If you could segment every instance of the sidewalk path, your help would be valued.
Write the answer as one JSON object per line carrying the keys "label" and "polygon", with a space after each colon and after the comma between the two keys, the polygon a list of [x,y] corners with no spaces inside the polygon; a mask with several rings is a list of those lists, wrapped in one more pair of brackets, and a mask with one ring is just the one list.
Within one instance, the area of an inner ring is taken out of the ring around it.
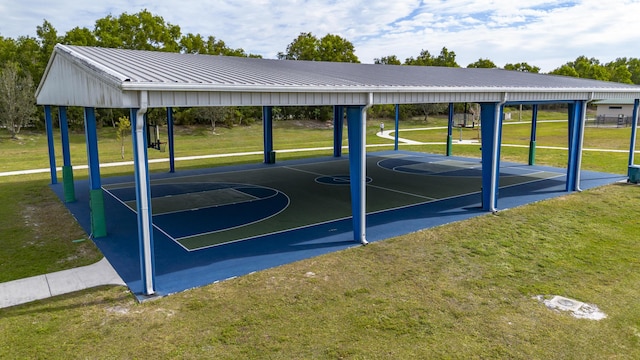
{"label": "sidewalk path", "polygon": [[33,301],[73,292],[103,285],[118,285],[127,286],[116,272],[105,257],[97,263],[90,265],[67,270],[21,279],[3,283],[0,283],[0,308],[5,308]]}
{"label": "sidewalk path", "polygon": [[[391,130],[387,130],[382,132],[377,132],[377,136],[383,138],[395,141],[395,133],[395,129]],[[413,145],[421,145],[424,143],[420,142],[402,138],[399,137],[398,140],[401,143]],[[413,130],[424,130],[439,129],[437,128],[428,128],[424,129],[410,129]],[[394,135],[390,135],[393,133]]]}

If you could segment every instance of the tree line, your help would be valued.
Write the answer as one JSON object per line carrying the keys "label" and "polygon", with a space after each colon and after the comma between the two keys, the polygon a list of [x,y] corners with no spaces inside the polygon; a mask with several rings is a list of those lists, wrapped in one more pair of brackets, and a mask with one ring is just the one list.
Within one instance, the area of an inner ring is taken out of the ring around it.
{"label": "tree line", "polygon": [[[248,53],[243,49],[230,47],[222,40],[210,35],[182,33],[180,26],[169,23],[145,9],[135,14],[108,15],[95,21],[94,28],[76,27],[60,35],[52,24],[45,19],[36,29],[36,37],[21,36],[16,39],[0,36],[0,125],[6,128],[14,138],[24,125],[42,126],[42,110],[35,106],[34,92],[43,74],[54,47],[58,43],[70,45],[92,46],[113,48],[246,57],[261,57],[260,55]],[[277,54],[278,59],[359,63],[354,46],[349,40],[331,33],[319,38],[310,32],[302,32],[285,49]],[[640,58],[621,58],[602,64],[598,59],[580,56],[574,61],[567,62],[549,73],[552,74],[640,85]],[[212,109],[177,109],[174,117],[177,124],[210,124],[214,130],[217,125],[228,127],[241,124],[249,124],[261,118],[261,109],[228,107]],[[422,49],[417,56],[406,58],[403,63],[396,55],[386,55],[374,59],[375,64],[388,65],[461,67],[457,62],[455,52],[443,47],[438,55],[433,55],[427,50]],[[273,109],[277,119],[312,119],[325,121],[331,118],[333,112],[327,107],[289,107]],[[446,111],[446,106],[431,105],[402,106],[401,118],[420,116]],[[118,119],[128,114],[124,109],[97,109],[98,126],[117,126]],[[540,73],[540,68],[525,62],[504,64],[503,69],[536,73]],[[69,109],[69,121],[72,128],[82,129],[83,124],[81,109]],[[393,117],[393,106],[376,106],[371,110],[374,117]],[[481,58],[465,67],[470,68],[499,68],[491,59]],[[160,122],[165,118],[162,110],[150,112],[151,121]]]}

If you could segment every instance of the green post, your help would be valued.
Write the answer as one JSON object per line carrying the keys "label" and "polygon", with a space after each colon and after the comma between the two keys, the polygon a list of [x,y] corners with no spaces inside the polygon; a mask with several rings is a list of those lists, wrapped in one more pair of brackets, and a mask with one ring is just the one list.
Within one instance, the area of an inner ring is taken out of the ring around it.
{"label": "green post", "polygon": [[66,165],[62,167],[63,177],[63,182],[64,198],[67,203],[76,201],[74,184],[73,171],[72,166],[66,166]]}
{"label": "green post", "polygon": [[451,156],[452,152],[452,135],[448,135],[447,138],[446,152],[446,156]]}
{"label": "green post", "polygon": [[94,238],[98,238],[103,237],[107,235],[104,208],[104,200],[103,193],[102,189],[94,189],[90,191],[91,224],[92,234]]}
{"label": "green post", "polygon": [[105,237],[107,235],[103,193],[101,185],[98,149],[98,145],[96,125],[95,108],[85,108],[85,128],[87,151],[88,167],[89,177],[91,220],[91,227],[93,238]]}
{"label": "green post", "polygon": [[531,165],[535,165],[536,144],[536,141],[532,140],[531,142],[530,140],[529,155],[529,160],[528,164]]}

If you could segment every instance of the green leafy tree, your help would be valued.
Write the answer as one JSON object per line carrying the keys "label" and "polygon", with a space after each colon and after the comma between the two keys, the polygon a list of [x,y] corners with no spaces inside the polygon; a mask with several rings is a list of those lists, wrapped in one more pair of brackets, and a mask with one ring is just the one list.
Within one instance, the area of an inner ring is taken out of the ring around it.
{"label": "green leafy tree", "polygon": [[95,46],[99,43],[92,31],[86,28],[75,27],[67,32],[62,39],[62,43],[69,45],[86,46]]}
{"label": "green leafy tree", "polygon": [[339,62],[359,63],[360,62],[355,54],[355,47],[351,42],[337,35],[329,34],[320,39],[317,50],[318,50],[318,56],[320,61]]}
{"label": "green leafy tree", "polygon": [[188,54],[206,54],[207,50],[206,43],[203,37],[199,34],[189,33],[183,36],[182,36],[179,42],[180,48],[180,52]]}
{"label": "green leafy tree", "polygon": [[317,55],[319,40],[311,33],[307,33],[303,32],[287,46],[286,53],[279,52],[278,57],[279,59],[290,60],[305,60],[310,61],[319,60]]}
{"label": "green leafy tree", "polygon": [[0,69],[0,122],[9,132],[12,138],[16,138],[22,128],[34,119],[34,115],[36,111],[33,82],[30,73],[26,72],[21,72],[18,64],[13,62],[8,62]]}
{"label": "green leafy tree", "polygon": [[[193,116],[197,123],[203,123],[208,122],[211,126],[212,135],[216,133],[216,125],[221,122],[224,127],[232,128],[233,124],[233,121],[236,109],[235,107],[199,107],[191,109],[191,111]],[[245,116],[242,114],[241,118]]]}
{"label": "green leafy tree", "polygon": [[17,54],[17,46],[16,41],[10,38],[5,38],[0,35],[0,66],[10,61],[15,61]]}
{"label": "green leafy tree", "polygon": [[216,39],[214,36],[210,36],[205,40],[203,35],[189,33],[181,37],[179,44],[180,48],[180,52],[184,53],[193,54],[223,55],[226,56],[253,57],[258,57],[260,56],[247,54],[242,48],[234,49],[227,46],[224,41]]}
{"label": "green leafy tree", "polygon": [[609,80],[614,82],[632,84],[632,74],[629,68],[628,62],[627,58],[618,58],[613,61],[606,64],[605,66],[609,73]]}
{"label": "green leafy tree", "polygon": [[435,57],[431,55],[429,51],[423,49],[420,53],[416,58],[410,57],[405,60],[405,65],[420,66],[431,66],[454,67],[460,67],[455,60],[456,56],[455,52],[449,50],[445,47],[443,47],[439,55]]}
{"label": "green leafy tree", "polygon": [[634,84],[631,78],[632,74],[628,69],[626,65],[618,65],[614,66],[608,67],[610,73],[609,77],[609,81],[617,82],[619,83]]}
{"label": "green leafy tree", "polygon": [[17,41],[17,49],[15,58],[10,60],[17,63],[22,71],[30,72],[29,73],[32,79],[40,79],[46,65],[47,64],[42,62],[41,50],[39,42],[34,38],[26,36],[24,37],[19,37]]}
{"label": "green leafy tree", "polygon": [[584,56],[579,56],[574,63],[573,61],[573,66],[579,74],[581,78],[585,78],[606,81],[610,79],[610,75],[606,68],[602,65],[598,59],[592,58],[588,58]]}
{"label": "green leafy tree", "polygon": [[426,104],[417,104],[417,108],[421,110],[421,112],[424,117],[424,121],[427,122],[428,120],[428,116],[430,115],[434,115],[444,113],[448,108],[448,104],[436,103],[430,103]]}
{"label": "green leafy tree", "polygon": [[416,58],[411,57],[406,59],[404,64],[406,65],[419,66],[432,66],[434,62],[434,58],[433,57],[428,50],[427,50],[422,49],[420,53]]}
{"label": "green leafy tree", "polygon": [[401,61],[398,59],[396,55],[389,55],[391,56],[386,56],[379,58],[375,58],[374,61],[375,64],[390,65],[401,65]]}
{"label": "green leafy tree", "polygon": [[117,140],[119,140],[121,145],[121,158],[124,159],[125,157],[125,139],[127,135],[131,134],[131,123],[128,117],[124,116],[121,116],[116,123],[116,130]]}
{"label": "green leafy tree", "polygon": [[627,67],[629,71],[631,74],[631,80],[633,84],[640,84],[640,59],[636,58],[630,58],[627,62]]}
{"label": "green leafy tree", "polygon": [[525,62],[524,62],[513,64],[509,63],[504,66],[505,71],[506,70],[525,72],[534,73],[539,73],[540,69],[539,67],[531,65]]}
{"label": "green leafy tree", "polygon": [[62,42],[62,37],[58,37],[57,31],[49,21],[44,20],[42,25],[37,27],[36,31],[37,37],[40,47],[37,64],[32,67],[32,75],[34,79],[40,79],[43,74],[50,57],[56,44]]}
{"label": "green leafy tree", "polygon": [[311,33],[305,33],[303,32],[288,45],[285,53],[281,52],[278,53],[278,58],[285,60],[329,61],[332,62],[345,62],[358,63],[359,61],[355,53],[355,49],[353,44],[347,40],[337,35],[327,34],[323,38],[319,39]]}
{"label": "green leafy tree", "polygon": [[96,20],[93,33],[97,40],[97,45],[108,48],[125,48],[124,34],[120,34],[120,25],[118,20],[119,19],[111,15],[106,16],[106,17]]}
{"label": "green leafy tree", "polygon": [[579,75],[575,69],[571,66],[570,66],[566,64],[550,72],[550,74],[557,75],[575,77],[579,77]]}
{"label": "green leafy tree", "polygon": [[[552,71],[551,74],[557,74],[573,76],[572,74],[577,74],[577,77],[605,81],[609,81],[611,78],[611,73],[609,69],[600,63],[600,61],[594,58],[588,58],[585,56],[579,56],[575,61],[566,63],[559,68]],[[575,73],[569,70],[569,68],[573,69]]]}
{"label": "green leafy tree", "polygon": [[134,14],[127,14],[126,12],[117,17],[109,15],[96,21],[94,33],[98,41],[98,45],[103,47],[145,50],[150,50],[174,52],[179,52],[179,40],[181,36],[181,31],[179,26],[168,23],[161,16],[153,15],[146,9]]}
{"label": "green leafy tree", "polygon": [[46,64],[53,51],[55,45],[61,42],[62,38],[58,36],[57,31],[49,21],[44,20],[42,25],[37,27],[36,33],[40,43],[41,51],[41,61]]}
{"label": "green leafy tree", "polygon": [[244,57],[248,56],[242,48],[235,49],[229,48],[225,43],[225,42],[221,40],[217,40],[214,36],[209,36],[205,44],[205,54],[213,55],[236,56],[240,57]]}
{"label": "green leafy tree", "polygon": [[466,67],[469,68],[497,68],[496,64],[492,61],[488,59],[484,59],[480,58],[480,59],[473,63],[471,63]]}
{"label": "green leafy tree", "polygon": [[386,118],[391,119],[395,119],[395,105],[389,104],[382,104],[378,105],[373,105],[369,111],[369,113],[374,120],[376,118],[381,119]]}
{"label": "green leafy tree", "polygon": [[461,67],[457,64],[456,59],[456,55],[454,51],[450,51],[445,47],[444,46],[441,50],[440,54],[435,58],[433,66],[452,67]]}

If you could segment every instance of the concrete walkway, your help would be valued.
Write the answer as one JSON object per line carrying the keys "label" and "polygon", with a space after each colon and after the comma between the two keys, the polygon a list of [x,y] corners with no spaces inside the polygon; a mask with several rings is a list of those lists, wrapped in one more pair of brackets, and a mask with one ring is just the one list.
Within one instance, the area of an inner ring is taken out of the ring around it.
{"label": "concrete walkway", "polygon": [[11,281],[10,282],[0,283],[0,308],[4,308],[13,306],[81,290],[104,285],[118,285],[127,286],[116,272],[105,257],[97,263],[90,265],[67,270]]}

